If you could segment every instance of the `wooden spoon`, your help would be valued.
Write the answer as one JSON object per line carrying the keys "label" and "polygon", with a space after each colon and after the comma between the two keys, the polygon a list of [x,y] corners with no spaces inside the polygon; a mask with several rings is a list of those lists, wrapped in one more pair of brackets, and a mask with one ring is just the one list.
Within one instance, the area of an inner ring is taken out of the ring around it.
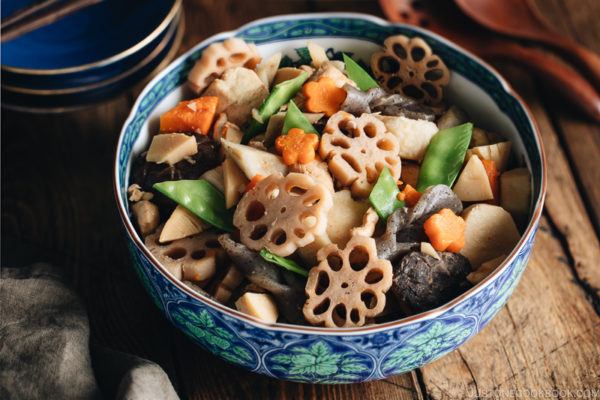
{"label": "wooden spoon", "polygon": [[542,42],[559,50],[584,70],[597,88],[600,88],[600,56],[580,45],[570,38],[560,34],[550,28],[533,9],[529,1],[525,0],[454,0],[464,13],[483,26],[500,33],[516,37]]}
{"label": "wooden spoon", "polygon": [[419,26],[429,29],[455,42],[469,50],[487,59],[494,58],[508,59],[526,66],[542,77],[567,100],[596,121],[600,122],[600,96],[594,87],[580,74],[570,66],[553,55],[539,49],[525,46],[489,31],[475,24],[468,18],[450,1],[402,0],[380,0],[380,4],[388,19],[395,22],[401,22]]}

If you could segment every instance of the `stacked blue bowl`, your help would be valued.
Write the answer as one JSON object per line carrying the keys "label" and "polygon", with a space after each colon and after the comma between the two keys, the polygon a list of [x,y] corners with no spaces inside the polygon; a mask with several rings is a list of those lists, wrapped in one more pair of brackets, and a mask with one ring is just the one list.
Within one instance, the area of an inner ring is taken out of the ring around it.
{"label": "stacked blue bowl", "polygon": [[[60,112],[108,100],[135,86],[170,61],[178,49],[183,33],[183,21],[181,0],[105,0],[57,21],[4,43],[0,46],[2,78],[2,107],[33,112]],[[1,15],[3,19],[18,10],[33,4],[38,0],[11,0],[2,2]]]}

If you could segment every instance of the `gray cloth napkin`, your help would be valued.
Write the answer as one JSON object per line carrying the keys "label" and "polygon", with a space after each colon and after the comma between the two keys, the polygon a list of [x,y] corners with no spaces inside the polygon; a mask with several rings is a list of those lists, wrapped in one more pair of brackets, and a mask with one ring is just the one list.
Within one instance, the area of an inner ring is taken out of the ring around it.
{"label": "gray cloth napkin", "polygon": [[157,364],[135,356],[96,346],[90,355],[88,318],[85,309],[76,294],[63,283],[59,270],[45,264],[38,263],[25,268],[2,268],[0,276],[0,399],[89,399],[112,398],[134,400],[174,400],[179,399],[167,375]]}

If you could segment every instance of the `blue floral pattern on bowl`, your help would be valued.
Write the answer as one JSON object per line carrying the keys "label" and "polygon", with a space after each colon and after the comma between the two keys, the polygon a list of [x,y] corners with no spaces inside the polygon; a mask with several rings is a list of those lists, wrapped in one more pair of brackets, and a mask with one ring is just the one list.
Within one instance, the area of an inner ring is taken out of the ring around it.
{"label": "blue floral pattern on bowl", "polygon": [[[519,249],[499,272],[476,288],[443,307],[403,321],[357,330],[331,330],[297,327],[287,325],[267,326],[237,314],[207,299],[200,299],[182,284],[171,279],[154,264],[133,230],[129,221],[124,221],[134,266],[143,284],[155,303],[173,324],[207,350],[236,365],[277,378],[301,382],[324,383],[349,383],[379,379],[417,368],[450,352],[479,332],[503,306],[516,286],[524,270],[531,252],[544,190],[542,158],[530,118],[520,102],[506,88],[501,80],[482,64],[435,35],[406,26],[392,25],[372,17],[352,15],[301,15],[295,18],[276,18],[257,22],[233,34],[260,44],[291,39],[327,36],[367,39],[380,44],[390,34],[421,35],[453,70],[459,72],[488,93],[500,108],[512,121],[522,135],[534,178],[534,195],[537,200],[535,223],[527,231]],[[205,47],[213,41],[224,39],[228,35],[219,35],[175,61],[173,67],[150,83],[139,99],[123,129],[117,153],[115,186],[123,219],[127,218],[126,195],[128,164],[131,158],[133,145],[149,115],[160,101],[184,82],[190,69]]]}

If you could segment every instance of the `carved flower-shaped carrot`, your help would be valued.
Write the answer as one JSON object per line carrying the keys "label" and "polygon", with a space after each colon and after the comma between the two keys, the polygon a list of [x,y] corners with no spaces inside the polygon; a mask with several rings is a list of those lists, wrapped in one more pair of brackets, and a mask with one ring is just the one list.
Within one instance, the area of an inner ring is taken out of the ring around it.
{"label": "carved flower-shaped carrot", "polygon": [[298,163],[303,164],[309,163],[315,159],[315,151],[319,143],[319,139],[317,135],[313,133],[305,133],[302,129],[296,128],[291,128],[286,135],[282,135],[277,138],[275,143],[277,151],[282,155],[283,160],[286,165],[293,165]]}
{"label": "carved flower-shaped carrot", "polygon": [[338,88],[335,83],[331,78],[323,76],[316,81],[307,82],[303,87],[302,92],[306,99],[305,103],[305,107],[307,111],[315,113],[323,112],[329,117],[340,110],[341,105],[345,101],[347,93],[343,88]]}

